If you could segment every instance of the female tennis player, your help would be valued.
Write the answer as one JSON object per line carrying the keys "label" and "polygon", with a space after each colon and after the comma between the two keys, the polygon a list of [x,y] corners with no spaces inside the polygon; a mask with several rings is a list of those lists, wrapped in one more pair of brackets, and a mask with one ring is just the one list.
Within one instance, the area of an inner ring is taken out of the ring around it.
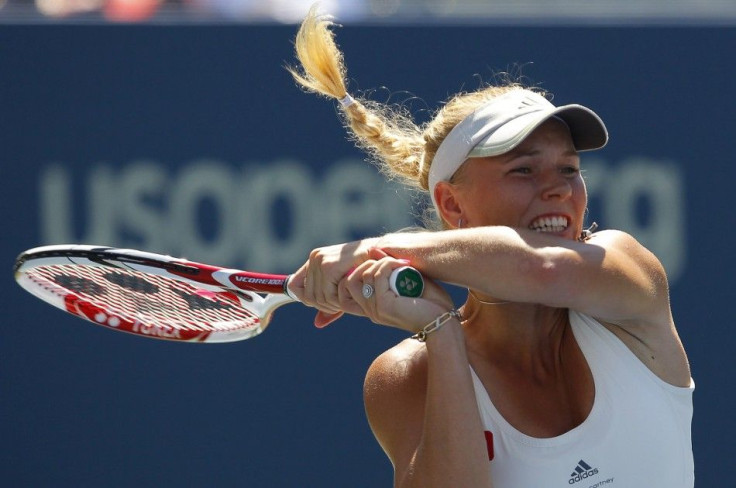
{"label": "female tennis player", "polygon": [[[591,110],[579,105],[553,106],[541,92],[515,85],[492,86],[453,97],[421,128],[396,108],[350,97],[345,88],[345,68],[328,21],[311,12],[302,24],[295,43],[301,68],[291,71],[305,89],[340,100],[347,127],[359,145],[379,161],[387,174],[428,192],[444,230],[393,234],[314,250],[294,279],[300,300],[319,309],[315,324],[323,327],[344,313],[363,315],[377,323],[402,328],[414,335],[379,356],[370,368],[364,384],[365,406],[374,435],[393,463],[396,487],[592,488],[604,487],[691,488],[694,483],[691,429],[693,384],[687,359],[671,314],[666,274],[659,261],[632,236],[619,231],[584,232],[587,197],[578,153],[605,146],[608,135],[602,120]],[[409,262],[429,279],[422,299],[398,297],[387,288],[390,271]],[[449,297],[434,280],[468,287],[467,301],[457,311]]]}

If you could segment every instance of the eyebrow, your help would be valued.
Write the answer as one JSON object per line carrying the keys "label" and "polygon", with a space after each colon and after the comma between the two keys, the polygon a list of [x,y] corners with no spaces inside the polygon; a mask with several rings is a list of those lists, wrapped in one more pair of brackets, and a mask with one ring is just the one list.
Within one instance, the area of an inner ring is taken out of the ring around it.
{"label": "eyebrow", "polygon": [[[515,162],[519,158],[526,156],[530,156],[532,157],[538,155],[541,151],[537,149],[531,148],[525,151],[517,147],[506,153],[498,156],[498,161],[501,166],[509,165]],[[565,153],[561,154],[565,157],[574,157],[580,160],[579,153],[575,148],[563,152]]]}

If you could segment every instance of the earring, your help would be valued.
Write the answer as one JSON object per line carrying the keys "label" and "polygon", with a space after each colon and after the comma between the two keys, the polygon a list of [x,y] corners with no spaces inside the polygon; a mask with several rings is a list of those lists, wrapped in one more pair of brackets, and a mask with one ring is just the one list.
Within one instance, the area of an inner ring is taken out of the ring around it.
{"label": "earring", "polygon": [[581,235],[578,240],[581,242],[585,242],[593,233],[598,228],[598,224],[594,221],[589,227],[589,228],[583,230]]}
{"label": "earring", "polygon": [[462,224],[463,222],[461,217],[458,221],[457,228],[462,228]]}

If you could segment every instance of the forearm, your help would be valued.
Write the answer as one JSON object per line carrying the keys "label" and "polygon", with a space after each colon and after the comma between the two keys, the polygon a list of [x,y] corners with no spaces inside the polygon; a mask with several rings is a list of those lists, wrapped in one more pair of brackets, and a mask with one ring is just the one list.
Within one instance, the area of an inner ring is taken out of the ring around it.
{"label": "forearm", "polygon": [[391,234],[383,237],[377,244],[389,255],[408,260],[424,274],[437,280],[470,288],[498,299],[573,309],[618,324],[668,324],[670,319],[666,274],[656,257],[628,234],[617,231],[600,231],[585,243],[527,230],[496,226],[419,234]]}
{"label": "forearm", "polygon": [[315,292],[314,297],[301,294],[299,289],[294,290],[299,298],[309,305],[320,305],[338,308],[337,297],[334,292],[341,279],[362,263],[371,259],[371,249],[379,249],[386,254],[395,258],[405,259],[427,276],[440,281],[468,287],[502,299],[523,302],[544,303],[544,293],[562,289],[550,280],[563,275],[557,272],[557,263],[549,258],[554,255],[555,245],[563,241],[507,227],[496,226],[437,232],[399,233],[322,248],[313,251],[308,261],[294,276],[292,280],[296,288],[301,284]]}
{"label": "forearm", "polygon": [[547,289],[554,276],[556,263],[550,259],[552,255],[549,236],[537,236],[530,233],[521,234],[514,228],[497,226],[438,232],[395,234],[386,235],[377,243],[387,254],[408,260],[425,274],[441,281],[480,290],[496,297],[516,301],[535,301]]}
{"label": "forearm", "polygon": [[427,340],[428,360],[428,377],[423,429],[420,443],[406,472],[396,485],[403,488],[416,487],[426,488],[464,486],[491,487],[489,464],[482,424],[476,401],[462,329],[459,323],[454,320],[430,335]]}

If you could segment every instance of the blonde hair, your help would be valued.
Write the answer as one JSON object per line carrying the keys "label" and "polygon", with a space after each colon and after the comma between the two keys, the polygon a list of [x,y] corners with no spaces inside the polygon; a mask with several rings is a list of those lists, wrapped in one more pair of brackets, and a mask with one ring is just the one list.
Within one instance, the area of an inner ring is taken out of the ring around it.
{"label": "blonde hair", "polygon": [[[355,102],[343,106],[346,126],[356,144],[371,155],[382,171],[388,178],[397,178],[410,187],[428,191],[428,177],[430,165],[439,146],[453,127],[484,103],[508,91],[522,88],[518,83],[508,83],[502,86],[485,86],[474,92],[455,94],[423,126],[418,126],[404,109],[355,97]],[[302,23],[295,40],[295,52],[301,68],[288,67],[296,82],[307,91],[339,100],[344,99],[348,94],[345,81],[347,73],[342,53],[335,42],[331,28],[334,24],[328,18],[318,15],[316,4],[311,9]]]}

